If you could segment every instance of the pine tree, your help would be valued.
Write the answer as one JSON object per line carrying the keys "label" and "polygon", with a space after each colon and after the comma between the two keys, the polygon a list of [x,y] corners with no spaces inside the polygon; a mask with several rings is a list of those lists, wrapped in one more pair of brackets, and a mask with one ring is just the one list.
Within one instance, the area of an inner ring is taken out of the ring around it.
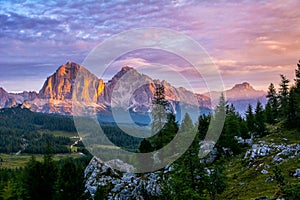
{"label": "pine tree", "polygon": [[207,185],[208,183],[207,189],[212,200],[215,200],[217,194],[220,194],[225,190],[226,186],[226,177],[223,173],[224,168],[218,165],[215,168],[210,170],[210,175],[209,173],[208,178]]}
{"label": "pine tree", "polygon": [[260,101],[258,101],[256,106],[255,113],[255,119],[254,126],[255,132],[257,135],[258,136],[263,137],[261,136],[265,136],[267,132],[266,131],[265,119],[265,115],[263,107]]}
{"label": "pine tree", "polygon": [[145,153],[152,152],[154,149],[149,141],[149,140],[144,138],[141,142],[139,148],[139,152],[141,153]]}
{"label": "pine tree", "polygon": [[154,97],[152,103],[152,113],[151,111],[152,119],[152,132],[153,134],[157,134],[163,127],[167,120],[166,108],[168,104],[168,102],[165,98],[165,94],[164,87],[162,84],[157,84],[156,86],[156,90],[154,94]]}
{"label": "pine tree", "polygon": [[[297,64],[297,69],[295,71],[295,85],[293,93],[293,97],[294,109],[295,118],[293,119],[294,125],[296,128],[300,129],[300,59]],[[291,110],[293,106],[290,106],[290,108]]]}
{"label": "pine tree", "polygon": [[279,91],[279,97],[280,103],[279,110],[281,118],[281,119],[286,120],[288,116],[288,104],[289,88],[289,84],[290,80],[286,78],[287,77],[281,74],[281,82],[279,86],[280,86]]}
{"label": "pine tree", "polygon": [[250,104],[249,103],[246,113],[246,117],[247,127],[249,132],[252,133],[255,131],[254,125],[255,121],[253,111],[252,105]]}
{"label": "pine tree", "polygon": [[271,116],[267,116],[268,120],[268,123],[274,123],[278,117],[278,107],[279,105],[278,100],[278,96],[277,92],[273,83],[271,83],[268,89],[268,93],[266,97],[268,98],[268,104],[267,102],[268,108],[268,115],[270,115]]}
{"label": "pine tree", "polygon": [[207,132],[208,130],[209,125],[211,116],[209,115],[200,115],[198,119],[198,128],[199,138],[200,140],[204,140]]}
{"label": "pine tree", "polygon": [[[163,185],[163,199],[198,199],[204,199],[204,195],[205,183],[206,182],[204,166],[200,162],[198,155],[199,151],[199,139],[197,133],[195,138],[191,145],[185,153],[177,160],[173,164],[174,169],[172,171],[165,180],[166,181]],[[187,113],[185,116],[179,129],[179,132],[185,134],[193,134],[196,130],[190,117]]]}
{"label": "pine tree", "polygon": [[72,199],[86,199],[84,196],[85,192],[84,173],[84,169],[81,163],[77,162],[71,158],[64,160],[62,166],[60,167],[56,183],[56,190],[55,199],[59,200]]}
{"label": "pine tree", "polygon": [[267,102],[266,107],[265,105],[265,110],[266,122],[270,124],[273,124],[275,120],[273,119],[275,119],[274,114],[272,110],[272,108],[270,102]]}
{"label": "pine tree", "polygon": [[289,128],[296,128],[299,124],[296,123],[299,122],[299,121],[297,117],[297,105],[300,105],[297,101],[298,97],[297,99],[298,93],[297,95],[297,90],[293,85],[290,90],[288,99],[287,114],[286,126]]}
{"label": "pine tree", "polygon": [[224,148],[222,147],[228,148],[235,154],[241,153],[240,152],[241,148],[237,141],[234,137],[236,136],[240,136],[240,118],[239,114],[235,111],[235,109],[233,105],[229,106],[231,107],[227,106],[226,111],[226,117],[223,130],[218,142],[218,144],[217,146],[219,147],[220,151]]}
{"label": "pine tree", "polygon": [[300,89],[300,59],[297,64],[297,69],[295,71],[295,84],[296,88]]}

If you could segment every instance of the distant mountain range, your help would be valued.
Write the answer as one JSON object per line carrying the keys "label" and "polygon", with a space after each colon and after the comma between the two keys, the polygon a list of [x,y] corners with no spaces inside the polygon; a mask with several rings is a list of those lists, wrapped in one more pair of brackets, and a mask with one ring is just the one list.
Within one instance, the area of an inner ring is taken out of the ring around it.
{"label": "distant mountain range", "polygon": [[[110,109],[111,105],[112,95],[120,97],[116,102],[114,98],[114,105],[126,110],[137,113],[146,113],[150,111],[150,107],[156,87],[160,84],[164,85],[166,98],[170,103],[172,110],[176,112],[179,104],[192,107],[197,107],[204,112],[209,112],[215,102],[211,102],[210,95],[219,95],[219,92],[214,91],[209,94],[195,94],[182,87],[176,88],[166,81],[155,80],[148,76],[140,73],[131,67],[125,66],[110,80],[106,83],[91,73],[82,66],[72,62],[69,62],[59,67],[56,72],[47,78],[44,84],[39,92],[8,93],[2,88],[0,88],[0,107],[12,107],[19,104],[36,112],[52,113],[72,115],[72,96],[75,95],[81,98],[81,101],[92,102],[94,107],[96,106],[99,112],[107,113]],[[225,91],[228,102],[234,104],[238,111],[242,113],[246,110],[248,104],[255,105],[258,100],[264,104],[266,101],[266,93],[263,91],[255,90],[249,83],[245,82]],[[124,88],[135,87],[139,88],[131,94],[129,102],[124,100],[121,95],[127,95],[125,90],[121,90]],[[75,80],[80,69],[80,85],[75,85]],[[122,78],[122,88],[116,88],[121,86],[117,82]],[[73,94],[73,87],[77,87],[76,94]],[[144,84],[140,87],[136,87],[142,82]]]}

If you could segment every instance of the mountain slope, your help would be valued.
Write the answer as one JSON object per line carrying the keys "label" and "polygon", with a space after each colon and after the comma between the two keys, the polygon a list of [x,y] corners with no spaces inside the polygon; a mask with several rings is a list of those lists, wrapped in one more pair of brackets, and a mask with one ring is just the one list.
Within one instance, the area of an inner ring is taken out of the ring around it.
{"label": "mountain slope", "polygon": [[[244,115],[246,111],[249,104],[254,108],[255,108],[257,101],[259,101],[264,105],[265,105],[267,100],[266,97],[266,92],[262,90],[256,90],[247,82],[242,82],[244,83],[234,85],[231,89],[225,91],[226,100],[227,100],[229,104],[233,104],[238,112]],[[203,94],[206,96],[210,96],[208,95],[215,96],[219,96],[221,92],[213,91],[212,92]],[[212,102],[216,104],[218,102]]]}
{"label": "mountain slope", "polygon": [[[157,85],[160,84],[164,85],[166,98],[170,103],[172,109],[176,112],[179,108],[180,103],[184,106],[189,106],[203,108],[208,111],[214,105],[219,102],[210,102],[210,96],[220,95],[220,92],[214,92],[203,94],[195,94],[182,87],[176,88],[166,81],[155,80],[148,76],[140,73],[131,67],[125,66],[110,80],[106,83],[101,79],[98,78],[82,66],[78,64],[69,61],[65,64],[61,66],[50,76],[46,80],[38,94],[35,92],[26,92],[15,94],[7,93],[4,89],[0,88],[0,107],[11,107],[26,102],[26,107],[30,107],[31,110],[39,112],[65,114],[72,115],[72,96],[79,98],[81,102],[85,102],[101,111],[110,110],[110,106],[119,107],[125,110],[130,110],[134,112],[140,112],[144,113],[149,112],[151,104]],[[229,103],[233,103],[239,112],[244,112],[249,104],[255,105],[258,99],[265,104],[265,92],[256,90],[248,83],[236,84],[233,88],[225,92]],[[81,76],[77,78],[77,85],[74,85],[78,74]],[[72,93],[76,90],[76,94]]]}

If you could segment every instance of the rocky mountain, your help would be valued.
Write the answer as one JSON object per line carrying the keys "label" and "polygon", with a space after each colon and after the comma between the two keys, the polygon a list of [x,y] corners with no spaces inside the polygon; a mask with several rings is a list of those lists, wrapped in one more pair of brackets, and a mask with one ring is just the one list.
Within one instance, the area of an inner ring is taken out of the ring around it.
{"label": "rocky mountain", "polygon": [[[203,109],[207,112],[211,108],[213,103],[218,103],[210,101],[210,95],[219,95],[219,92],[212,92],[209,94],[195,94],[182,87],[176,88],[166,81],[155,80],[148,76],[140,73],[131,67],[125,66],[110,80],[106,83],[91,73],[82,66],[69,61],[57,69],[55,73],[48,77],[42,87],[39,93],[33,92],[26,92],[15,94],[8,93],[2,88],[0,88],[0,107],[11,107],[17,104],[21,104],[25,102],[27,107],[29,106],[31,110],[38,112],[53,113],[72,115],[72,97],[74,96],[81,101],[91,105],[101,111],[109,111],[111,106],[138,113],[146,113],[150,111],[150,107],[157,85],[160,84],[164,86],[166,98],[170,103],[171,107],[175,113],[179,108],[179,104],[193,110],[196,107]],[[248,104],[255,104],[257,100],[265,101],[265,92],[256,90],[248,83],[236,84],[233,88],[225,92],[228,100],[236,106],[238,111],[246,110]]]}
{"label": "rocky mountain", "polygon": [[245,83],[237,84],[232,88],[226,91],[226,96],[228,100],[244,99],[248,99],[259,98],[264,97],[266,94],[266,92],[261,90],[256,90],[247,82],[243,82]]}
{"label": "rocky mountain", "polygon": [[37,98],[37,93],[35,92],[25,92],[19,93],[13,94],[15,93],[10,93],[6,92],[3,88],[0,87],[0,108],[8,107],[12,107],[18,105],[16,104],[21,104],[24,102],[32,101],[33,100]]}
{"label": "rocky mountain", "polygon": [[[231,89],[225,91],[226,100],[227,100],[229,104],[233,104],[238,112],[244,115],[246,111],[249,104],[251,104],[254,109],[258,101],[259,101],[264,105],[265,105],[267,100],[266,97],[266,92],[262,90],[257,90],[252,87],[249,82],[242,82],[244,83],[234,85]],[[220,92],[215,91],[211,91],[213,92],[203,94],[206,96],[210,96],[209,95],[213,96],[220,95]],[[212,102],[215,103],[217,102]]]}

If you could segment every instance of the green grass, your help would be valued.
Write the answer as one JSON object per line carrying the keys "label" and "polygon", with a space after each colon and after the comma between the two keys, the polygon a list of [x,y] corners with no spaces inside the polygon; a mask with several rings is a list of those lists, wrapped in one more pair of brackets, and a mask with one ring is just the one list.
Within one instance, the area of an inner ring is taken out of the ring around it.
{"label": "green grass", "polygon": [[[276,197],[277,193],[279,189],[276,181],[266,182],[266,179],[273,176],[274,163],[273,165],[272,161],[272,155],[257,159],[251,166],[248,166],[248,159],[243,159],[245,152],[238,156],[232,157],[225,161],[224,165],[226,168],[225,173],[227,177],[227,182],[228,186],[224,192],[220,195],[220,199],[241,199],[245,200],[250,199],[252,200],[256,198],[265,196],[271,198]],[[269,143],[273,142],[276,144],[294,144],[300,142],[300,134],[296,131],[273,131],[270,135],[263,138],[257,138],[256,144],[258,140],[263,140]],[[300,156],[292,159],[287,159],[283,162],[278,165],[281,170],[286,182],[293,183],[299,182],[299,179],[292,176],[291,175],[296,169],[300,167]],[[267,174],[262,174],[260,170],[266,169],[269,173]],[[265,167],[267,164],[271,167],[267,169]],[[281,139],[286,137],[287,141]],[[250,149],[251,147],[246,148]]]}
{"label": "green grass", "polygon": [[[13,169],[21,167],[24,167],[28,161],[29,161],[32,156],[32,154],[18,154],[20,155],[12,154],[0,154],[0,156],[3,160],[2,164],[1,162],[0,164],[0,168],[6,168]],[[70,153],[66,154],[55,154],[52,158],[56,161],[66,158],[70,157],[75,158],[79,158],[81,154],[77,153]],[[38,162],[43,160],[43,155],[38,154],[34,154],[34,156]]]}

